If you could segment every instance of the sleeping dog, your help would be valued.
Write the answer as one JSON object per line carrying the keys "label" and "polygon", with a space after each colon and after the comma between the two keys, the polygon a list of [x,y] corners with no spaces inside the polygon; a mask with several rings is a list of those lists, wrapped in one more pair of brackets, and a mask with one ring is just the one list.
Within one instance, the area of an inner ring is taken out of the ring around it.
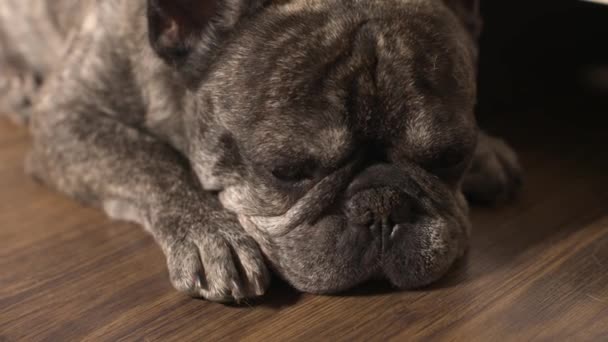
{"label": "sleeping dog", "polygon": [[74,198],[99,207],[111,217],[140,223],[156,240],[166,256],[171,282],[177,290],[214,301],[233,301],[263,295],[269,283],[270,268],[297,289],[313,293],[331,293],[348,289],[370,278],[383,277],[402,290],[421,287],[439,279],[466,250],[471,230],[466,198],[493,203],[511,197],[519,185],[521,172],[515,154],[503,141],[480,132],[475,121],[477,40],[481,28],[476,0],[5,0],[0,3],[0,64],[1,68],[0,110],[29,125],[34,140],[25,167],[35,178]]}

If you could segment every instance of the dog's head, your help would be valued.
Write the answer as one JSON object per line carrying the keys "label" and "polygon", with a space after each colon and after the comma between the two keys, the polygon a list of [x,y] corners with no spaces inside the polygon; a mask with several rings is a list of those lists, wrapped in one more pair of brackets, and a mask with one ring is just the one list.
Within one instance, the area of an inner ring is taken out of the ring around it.
{"label": "dog's head", "polygon": [[303,0],[149,1],[150,36],[157,53],[191,82],[191,105],[186,110],[190,160],[205,189],[218,192],[223,205],[238,215],[242,225],[257,241],[278,273],[300,290],[318,293],[340,291],[375,276],[385,276],[397,287],[412,288],[426,285],[442,276],[466,247],[469,233],[468,208],[460,187],[478,138],[473,111],[475,100],[474,50],[469,36],[454,14],[439,0],[385,0],[381,1]]}

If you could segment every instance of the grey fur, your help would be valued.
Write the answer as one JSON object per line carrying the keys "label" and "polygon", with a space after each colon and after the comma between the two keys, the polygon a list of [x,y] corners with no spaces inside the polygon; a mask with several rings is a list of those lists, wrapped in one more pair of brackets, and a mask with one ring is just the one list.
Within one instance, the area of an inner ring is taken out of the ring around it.
{"label": "grey fur", "polygon": [[[70,196],[103,208],[111,217],[135,221],[150,231],[166,255],[172,283],[178,290],[219,302],[263,295],[269,283],[268,265],[299,290],[326,294],[347,289],[372,277],[384,276],[401,289],[414,288],[437,281],[466,249],[471,229],[464,192],[486,202],[504,198],[517,186],[520,170],[514,153],[501,141],[478,132],[474,116],[476,40],[479,30],[476,1],[441,0],[248,0],[212,1],[76,0],[5,0],[0,3],[0,65],[8,81],[0,94],[0,109],[29,124],[35,142],[26,162],[29,173]],[[184,8],[201,14],[181,13]]]}

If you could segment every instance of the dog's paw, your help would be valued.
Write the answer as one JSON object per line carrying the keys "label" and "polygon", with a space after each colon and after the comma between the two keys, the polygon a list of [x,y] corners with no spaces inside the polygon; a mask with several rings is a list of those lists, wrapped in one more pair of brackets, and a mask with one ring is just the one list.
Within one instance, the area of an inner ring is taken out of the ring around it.
{"label": "dog's paw", "polygon": [[172,284],[178,290],[189,294],[194,297],[202,297],[208,300],[218,302],[238,302],[244,299],[262,296],[265,292],[271,280],[262,255],[256,242],[240,230],[225,229],[219,231],[203,233],[190,232],[188,236],[173,243],[166,252],[169,271]]}
{"label": "dog's paw", "polygon": [[480,203],[491,204],[499,203],[507,201],[513,198],[519,191],[522,185],[523,179],[523,171],[516,154],[503,140],[482,133],[479,142],[472,164],[465,177],[463,185],[463,191],[469,200]]}

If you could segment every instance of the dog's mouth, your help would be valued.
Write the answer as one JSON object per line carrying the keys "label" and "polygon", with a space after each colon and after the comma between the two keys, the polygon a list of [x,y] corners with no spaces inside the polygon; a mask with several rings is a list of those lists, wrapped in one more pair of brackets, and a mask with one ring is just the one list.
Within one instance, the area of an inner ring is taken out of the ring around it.
{"label": "dog's mouth", "polygon": [[344,180],[352,179],[353,169],[346,168],[321,181],[283,215],[272,217],[243,214],[230,201],[230,196],[220,196],[225,206],[236,212],[242,225],[257,241],[271,264],[280,275],[297,288],[303,291],[316,293],[331,293],[345,290],[376,276],[387,277],[395,287],[410,289],[427,285],[439,279],[466,249],[470,228],[466,201],[459,193],[455,194],[445,186],[421,172],[406,173],[391,165],[375,165],[358,174],[350,184]]}

